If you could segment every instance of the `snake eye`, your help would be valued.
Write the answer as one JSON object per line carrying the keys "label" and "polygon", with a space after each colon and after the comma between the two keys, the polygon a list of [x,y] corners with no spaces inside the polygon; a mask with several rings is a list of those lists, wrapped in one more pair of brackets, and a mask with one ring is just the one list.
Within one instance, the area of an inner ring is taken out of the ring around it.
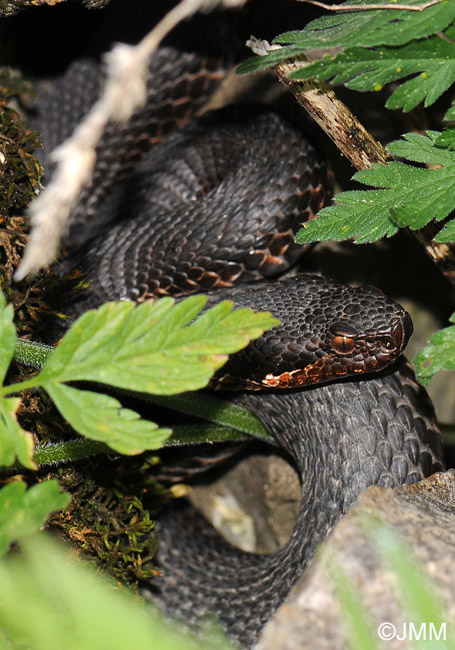
{"label": "snake eye", "polygon": [[348,354],[353,351],[355,347],[355,343],[354,339],[359,336],[359,332],[348,322],[342,321],[336,321],[330,327],[330,331],[333,336],[331,339],[331,345],[334,351],[339,354]]}
{"label": "snake eye", "polygon": [[339,335],[332,338],[332,346],[337,353],[346,354],[352,352],[355,346],[354,339],[347,336]]}

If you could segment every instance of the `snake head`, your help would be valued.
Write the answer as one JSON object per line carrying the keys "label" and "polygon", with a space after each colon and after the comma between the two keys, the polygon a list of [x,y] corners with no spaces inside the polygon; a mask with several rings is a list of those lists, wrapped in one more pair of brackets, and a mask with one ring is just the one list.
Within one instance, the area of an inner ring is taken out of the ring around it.
{"label": "snake head", "polygon": [[266,309],[281,320],[281,326],[267,332],[244,350],[232,356],[221,372],[226,388],[238,387],[251,389],[272,388],[289,388],[323,383],[340,378],[378,371],[393,363],[402,353],[412,333],[412,322],[408,313],[379,290],[369,286],[351,288],[318,276],[301,275],[273,284],[268,293],[255,287],[239,288],[237,295],[231,295],[237,306],[251,306],[256,309]]}

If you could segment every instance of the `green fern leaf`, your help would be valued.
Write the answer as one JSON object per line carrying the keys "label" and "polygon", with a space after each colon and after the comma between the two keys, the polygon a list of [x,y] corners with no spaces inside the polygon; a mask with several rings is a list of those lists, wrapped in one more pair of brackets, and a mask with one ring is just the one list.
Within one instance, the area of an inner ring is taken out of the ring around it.
{"label": "green fern leaf", "polygon": [[432,104],[455,82],[455,44],[442,40],[438,35],[422,41],[410,43],[400,47],[385,47],[370,49],[356,47],[348,49],[335,57],[327,57],[302,68],[291,74],[290,78],[301,79],[316,77],[322,80],[330,80],[334,83],[341,83],[354,90],[363,91],[380,90],[386,84],[411,75],[418,75],[398,86],[385,105],[391,109],[401,109],[409,111],[422,101],[426,107]]}
{"label": "green fern leaf", "polygon": [[[303,30],[290,32],[277,36],[272,42],[287,45],[297,45],[303,48],[349,47],[355,42],[358,46],[369,47],[384,45],[403,45],[413,40],[424,38],[444,30],[455,20],[455,3],[448,0],[421,11],[393,10],[389,9],[341,12],[334,15],[324,16],[309,23]],[[368,0],[349,2],[344,3],[350,6],[354,4],[361,6],[371,4]],[[400,4],[416,5],[423,4],[414,0],[407,0]],[[382,4],[389,4],[387,0],[382,0]]]}
{"label": "green fern leaf", "polygon": [[450,107],[446,112],[443,119],[447,122],[451,122],[455,121],[455,101],[453,101],[451,106]]}
{"label": "green fern leaf", "polygon": [[[320,49],[338,47],[350,48],[354,42],[359,48],[369,48],[381,46],[403,46],[417,39],[425,39],[446,30],[455,21],[455,3],[451,0],[447,0],[421,11],[411,11],[386,9],[382,10],[349,11],[323,17],[309,23],[303,30],[287,32],[276,37],[272,43],[285,46],[280,50],[272,50],[269,54],[249,59],[238,68],[238,73],[246,73],[272,66],[291,57],[295,57],[309,49]],[[369,4],[368,0],[349,2],[345,4],[356,4],[360,5]],[[422,4],[413,0],[405,0],[403,4],[415,5]],[[431,87],[427,93],[431,97]],[[445,80],[440,79],[437,86]],[[383,4],[387,4],[387,0],[382,0]]]}
{"label": "green fern leaf", "polygon": [[15,540],[21,539],[37,531],[45,522],[51,512],[65,507],[70,500],[69,495],[61,492],[57,481],[49,480],[35,485],[27,490],[26,483],[20,481],[8,484],[0,490],[0,555],[6,554],[11,543]]}
{"label": "green fern leaf", "polygon": [[10,466],[16,457],[22,465],[31,469],[38,468],[33,460],[33,449],[34,447],[32,435],[21,427],[17,419],[17,412],[21,402],[20,398],[15,397],[7,398],[0,397],[0,466]]}
{"label": "green fern leaf", "polygon": [[81,390],[55,382],[47,382],[46,389],[61,413],[70,424],[81,434],[88,438],[106,443],[113,449],[122,454],[137,454],[147,450],[160,448],[171,433],[171,429],[159,428],[157,424],[151,421],[141,419],[138,413],[129,409],[123,408],[117,400],[107,395],[90,391]]}
{"label": "green fern leaf", "polygon": [[[422,384],[427,385],[438,371],[443,370],[455,370],[455,324],[436,332],[431,336],[429,344],[420,350],[414,358],[414,362],[416,369],[418,379]],[[450,318],[451,323],[455,323],[455,313]]]}
{"label": "green fern leaf", "polygon": [[455,127],[450,127],[438,135],[435,140],[435,145],[442,148],[447,148],[455,151]]}
{"label": "green fern leaf", "polygon": [[0,348],[1,352],[0,357],[0,381],[3,382],[5,376],[14,354],[16,341],[16,330],[13,321],[13,309],[12,305],[7,305],[4,295],[0,291]]}
{"label": "green fern leaf", "polygon": [[154,303],[146,302],[136,307],[132,302],[107,303],[98,309],[86,312],[71,328],[37,377],[37,381],[47,390],[49,382],[92,381],[134,391],[158,394],[173,394],[205,387],[213,374],[227,359],[227,355],[242,348],[253,338],[257,338],[268,328],[279,323],[268,314],[254,312],[250,309],[232,310],[232,302],[225,301],[211,308],[194,320],[205,306],[205,296],[193,296],[177,304],[170,298],[164,298]]}
{"label": "green fern leaf", "polygon": [[430,163],[442,166],[435,169],[420,168],[401,162],[392,162],[388,164],[375,164],[370,168],[356,173],[353,178],[359,182],[379,189],[343,192],[337,196],[335,205],[323,209],[318,218],[305,224],[295,238],[300,243],[333,239],[342,240],[354,238],[357,243],[366,243],[395,234],[398,227],[420,228],[433,219],[440,220],[448,216],[454,208],[453,197],[455,193],[455,152],[436,146],[436,140],[440,133],[431,131],[425,135],[415,134],[406,134],[402,140],[390,144],[388,148],[391,153],[413,162]]}
{"label": "green fern leaf", "polygon": [[[32,459],[33,449],[33,442],[32,435],[20,426],[16,414],[20,404],[20,398],[10,398],[6,399],[0,396],[0,466],[6,466],[12,464],[16,457],[25,466],[31,469],[37,467]],[[16,331],[13,321],[13,305],[7,305],[4,295],[0,291],[0,381],[3,381],[14,354],[16,342]]]}

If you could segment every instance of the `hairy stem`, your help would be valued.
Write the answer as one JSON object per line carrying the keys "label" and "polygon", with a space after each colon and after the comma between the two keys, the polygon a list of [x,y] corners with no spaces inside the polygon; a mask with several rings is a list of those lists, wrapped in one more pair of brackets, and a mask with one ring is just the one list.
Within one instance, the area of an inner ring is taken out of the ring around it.
{"label": "hairy stem", "polygon": [[54,349],[53,347],[43,344],[23,339],[18,339],[15,346],[14,359],[20,364],[37,369],[41,369],[44,365]]}
{"label": "hairy stem", "polygon": [[179,395],[169,396],[142,394],[137,395],[140,399],[189,415],[235,430],[237,435],[246,434],[262,440],[268,443],[274,444],[274,439],[267,431],[262,423],[251,413],[243,408],[231,404],[215,396],[198,393],[185,393]]}
{"label": "hairy stem", "polygon": [[[33,459],[39,467],[50,465],[60,465],[91,457],[95,455],[118,455],[105,443],[81,437],[75,439],[41,445],[37,445],[34,451]],[[171,447],[201,444],[207,442],[243,442],[251,439],[249,435],[241,433],[237,430],[227,427],[211,424],[193,424],[189,425],[177,425],[173,427],[173,433],[166,442],[165,447]]]}

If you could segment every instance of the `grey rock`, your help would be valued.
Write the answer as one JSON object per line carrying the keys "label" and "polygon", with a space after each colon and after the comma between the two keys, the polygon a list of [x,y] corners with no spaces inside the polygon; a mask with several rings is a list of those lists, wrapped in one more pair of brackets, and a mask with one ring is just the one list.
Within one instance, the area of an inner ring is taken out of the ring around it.
{"label": "grey rock", "polygon": [[[449,641],[450,624],[455,618],[455,469],[432,476],[412,486],[404,486],[393,490],[373,486],[360,496],[345,518],[340,521],[321,548],[312,564],[297,584],[290,597],[268,624],[256,646],[256,650],[324,650],[344,650],[350,647],[348,643],[349,630],[343,618],[343,611],[333,592],[334,587],[329,574],[334,559],[348,577],[350,585],[357,590],[360,600],[367,611],[373,636],[378,642],[378,647],[384,647],[378,637],[378,626],[387,623],[390,627],[383,628],[384,634],[395,635],[385,646],[391,650],[410,650],[415,647],[415,641],[399,639],[395,636],[410,635],[409,626],[413,618],[404,611],[397,576],[378,550],[371,534],[372,519],[385,525],[403,541],[417,564],[422,577],[430,582],[434,600],[440,603],[442,621],[447,623],[446,634]],[[440,628],[436,621],[426,621],[426,636],[439,634]],[[435,624],[432,632],[430,626],[431,622]]]}

